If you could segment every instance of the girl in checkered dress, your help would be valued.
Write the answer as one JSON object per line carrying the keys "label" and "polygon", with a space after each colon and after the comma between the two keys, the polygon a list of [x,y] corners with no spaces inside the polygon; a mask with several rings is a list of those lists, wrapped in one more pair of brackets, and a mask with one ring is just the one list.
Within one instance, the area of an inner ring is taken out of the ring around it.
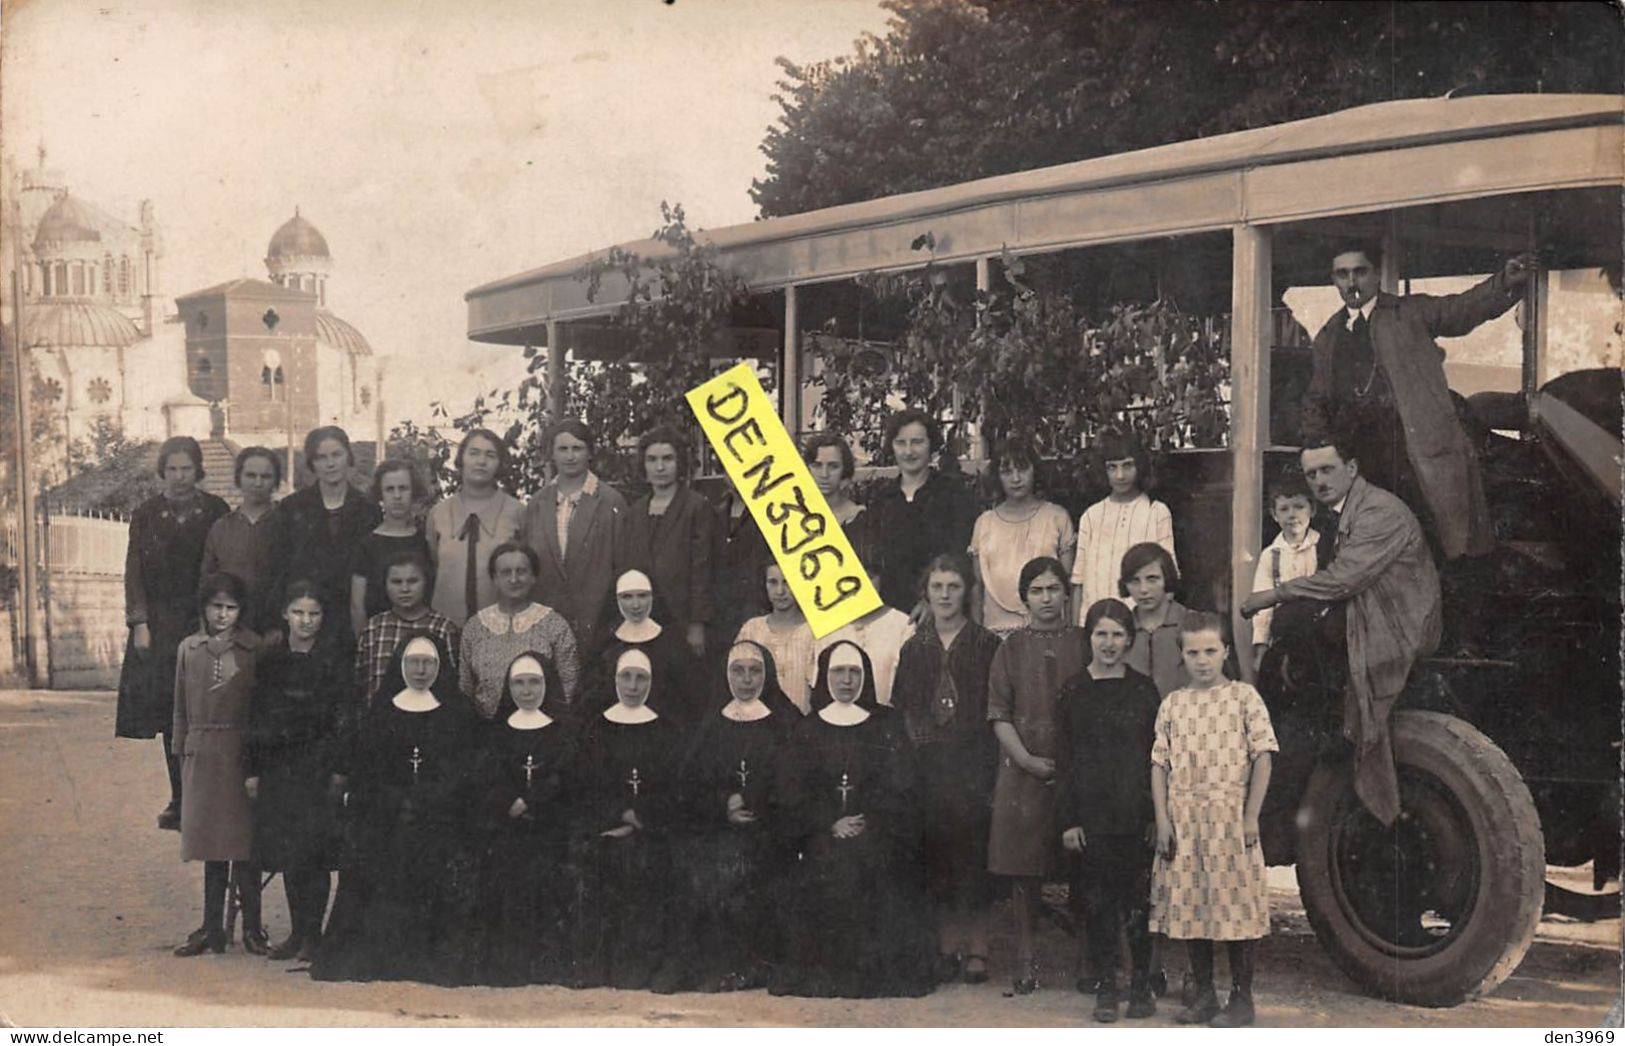
{"label": "girl in checkered dress", "polygon": [[[1158,712],[1150,762],[1158,858],[1153,867],[1150,930],[1187,942],[1196,995],[1176,1020],[1236,1028],[1252,1023],[1253,944],[1269,931],[1268,901],[1258,819],[1270,775],[1271,753],[1279,749],[1263,699],[1251,685],[1226,679],[1223,666],[1229,653],[1217,614],[1189,612],[1180,629],[1181,652],[1191,684],[1167,694]],[[1213,986],[1213,941],[1227,941],[1233,987],[1227,1006],[1221,1011]]]}

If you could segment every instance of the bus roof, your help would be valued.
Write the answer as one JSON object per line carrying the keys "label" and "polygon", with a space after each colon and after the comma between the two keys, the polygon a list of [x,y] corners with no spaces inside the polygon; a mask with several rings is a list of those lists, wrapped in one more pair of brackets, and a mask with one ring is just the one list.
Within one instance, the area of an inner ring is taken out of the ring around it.
{"label": "bus roof", "polygon": [[[845,278],[858,273],[918,267],[929,259],[912,244],[930,232],[937,262],[1201,232],[1248,224],[1266,224],[1543,189],[1611,185],[1625,181],[1625,97],[1614,95],[1485,95],[1385,102],[1312,118],[704,231],[696,238],[719,249],[721,261],[759,290]],[[577,274],[598,255],[586,253],[490,282],[467,291],[470,339],[496,343],[545,345],[547,323],[613,313],[624,299],[611,278],[592,302]],[[650,260],[670,253],[670,248],[651,239],[619,245]]]}

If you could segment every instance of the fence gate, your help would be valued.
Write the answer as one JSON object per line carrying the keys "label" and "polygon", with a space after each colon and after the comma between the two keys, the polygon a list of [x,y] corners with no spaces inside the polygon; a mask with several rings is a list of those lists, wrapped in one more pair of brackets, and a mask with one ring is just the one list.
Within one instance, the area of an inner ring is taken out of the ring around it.
{"label": "fence gate", "polygon": [[123,579],[130,524],[118,519],[52,513],[46,518],[42,594],[50,686],[55,689],[116,689],[127,637]]}

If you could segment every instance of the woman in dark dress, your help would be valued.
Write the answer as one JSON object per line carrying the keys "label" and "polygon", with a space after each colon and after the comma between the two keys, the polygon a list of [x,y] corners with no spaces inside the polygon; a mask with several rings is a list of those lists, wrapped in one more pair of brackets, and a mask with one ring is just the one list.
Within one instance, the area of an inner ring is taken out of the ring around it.
{"label": "woman in dark dress", "polygon": [[201,446],[191,437],[180,436],[167,439],[158,450],[157,471],[163,482],[163,492],[138,506],[131,519],[125,571],[126,620],[131,632],[120,676],[115,735],[146,740],[161,735],[171,791],[170,802],[157,817],[160,829],[180,830],[181,765],[172,748],[172,726],[178,644],[200,627],[197,599],[205,543],[212,524],[230,511],[224,500],[196,489],[203,475]]}
{"label": "woman in dark dress", "polygon": [[821,653],[813,697],[814,712],[799,723],[783,758],[773,811],[775,826],[803,856],[785,887],[786,953],[770,987],[774,994],[847,997],[922,996],[936,985],[934,932],[918,858],[918,817],[911,752],[899,715],[875,703],[873,673],[867,655],[852,642],[841,641]]}
{"label": "woman in dark dress", "polygon": [[921,590],[931,616],[902,647],[893,695],[893,705],[902,714],[915,752],[923,820],[922,851],[931,892],[938,905],[940,978],[980,983],[987,980],[988,921],[991,893],[986,859],[997,747],[987,716],[988,673],[1000,642],[994,634],[967,618],[973,586],[970,564],[963,556],[945,554],[935,557],[928,565]]}
{"label": "woman in dark dress", "polygon": [[511,661],[494,719],[484,726],[477,774],[475,828],[480,835],[479,945],[479,983],[494,985],[560,983],[568,978],[571,966],[566,924],[576,876],[567,856],[578,731],[564,701],[562,684],[554,665],[542,654],[528,651]]}
{"label": "woman in dark dress", "polygon": [[616,580],[612,623],[601,632],[607,640],[583,688],[589,695],[586,708],[593,714],[616,703],[615,667],[621,655],[629,649],[641,650],[651,661],[653,676],[651,706],[686,729],[696,724],[704,712],[703,696],[693,682],[695,661],[681,635],[650,616],[656,598],[651,580],[640,570],[628,570]]}
{"label": "woman in dark dress", "polygon": [[[354,457],[347,434],[337,426],[323,426],[310,431],[304,442],[305,461],[317,482],[286,497],[278,504],[272,541],[273,562],[280,570],[275,591],[282,590],[291,579],[300,578],[314,582],[324,592],[324,604],[337,608],[348,607],[352,564],[358,544],[380,523],[380,508],[350,483]],[[327,613],[323,630],[352,641],[355,637],[348,612]]]}
{"label": "woman in dark dress", "polygon": [[428,498],[428,487],[413,462],[391,459],[380,463],[374,470],[371,493],[381,512],[381,522],[356,543],[350,570],[351,576],[348,592],[350,621],[355,635],[359,636],[371,618],[389,609],[386,585],[387,565],[400,552],[418,551],[428,560],[429,550],[417,509]]}
{"label": "woman in dark dress", "polygon": [[570,983],[576,987],[646,988],[659,965],[666,936],[666,910],[671,890],[668,834],[677,798],[681,732],[671,719],[655,711],[654,675],[649,656],[633,648],[622,653],[615,667],[616,704],[590,717],[584,728],[580,757],[584,790],[578,824],[578,847],[583,877],[573,927],[576,967]]}
{"label": "woman in dark dress", "polygon": [[271,948],[267,958],[311,960],[320,937],[339,849],[337,812],[345,781],[340,775],[341,747],[354,706],[349,650],[321,630],[327,609],[315,584],[301,579],[289,584],[282,607],[286,639],[261,651],[249,713],[245,760],[254,807],[256,864],[263,870],[281,872],[292,926],[289,938]]}
{"label": "woman in dark dress", "polygon": [[680,840],[674,845],[673,866],[680,871],[682,887],[665,963],[652,988],[657,991],[729,991],[764,986],[778,953],[777,888],[792,855],[770,824],[771,789],[788,737],[802,715],[781,691],[771,653],[758,644],[744,640],[729,649],[725,668],[727,696],[703,719],[681,774]]}
{"label": "woman in dark dress", "polygon": [[469,771],[477,723],[469,704],[455,690],[448,652],[437,637],[417,635],[404,641],[393,657],[385,683],[366,712],[351,750],[348,805],[353,821],[356,875],[344,874],[328,927],[310,969],[317,980],[414,980],[443,984],[467,983],[470,973],[467,946],[473,906],[474,863],[464,828],[469,813]]}

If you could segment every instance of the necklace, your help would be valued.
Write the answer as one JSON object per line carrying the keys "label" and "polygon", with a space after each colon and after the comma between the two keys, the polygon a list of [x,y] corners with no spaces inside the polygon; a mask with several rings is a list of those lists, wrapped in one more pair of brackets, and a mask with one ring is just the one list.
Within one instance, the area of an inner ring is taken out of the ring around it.
{"label": "necklace", "polygon": [[1043,502],[1035,502],[1030,510],[1026,515],[1019,518],[1012,518],[1003,511],[1009,503],[1004,502],[994,508],[995,515],[1004,522],[1013,524],[1022,523],[1030,523],[1043,508]]}

